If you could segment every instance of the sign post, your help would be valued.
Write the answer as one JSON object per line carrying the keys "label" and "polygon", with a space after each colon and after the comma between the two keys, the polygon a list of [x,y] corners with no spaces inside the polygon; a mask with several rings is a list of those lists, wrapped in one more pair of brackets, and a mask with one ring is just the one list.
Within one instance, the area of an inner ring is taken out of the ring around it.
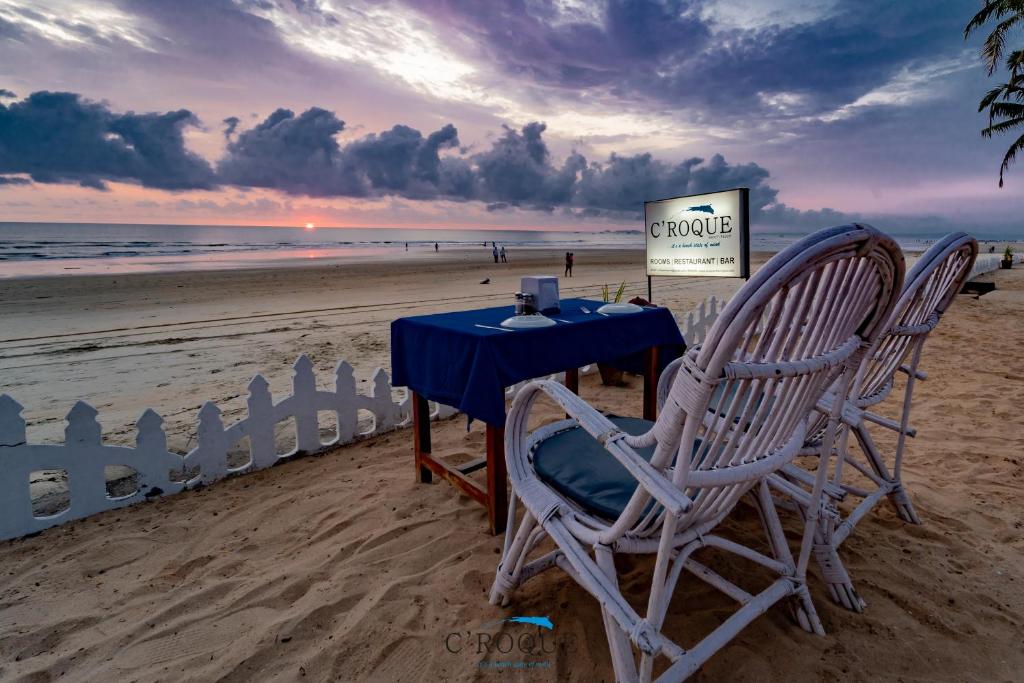
{"label": "sign post", "polygon": [[749,232],[749,188],[738,188],[724,191],[644,202],[648,288],[648,300],[652,300],[651,281],[652,276],[732,277],[749,278],[750,245]]}

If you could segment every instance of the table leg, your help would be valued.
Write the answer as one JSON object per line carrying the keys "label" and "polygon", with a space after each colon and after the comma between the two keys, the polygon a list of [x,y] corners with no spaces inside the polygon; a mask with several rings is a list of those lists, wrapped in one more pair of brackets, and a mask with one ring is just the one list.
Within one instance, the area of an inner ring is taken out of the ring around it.
{"label": "table leg", "polygon": [[508,509],[507,488],[507,469],[504,451],[504,428],[487,425],[486,430],[487,481],[488,515],[491,532],[496,535],[503,533],[506,529]]}
{"label": "table leg", "polygon": [[650,347],[645,354],[645,361],[643,407],[643,418],[654,422],[657,418],[657,387],[659,375],[658,370],[658,347]]}
{"label": "table leg", "polygon": [[567,388],[574,393],[579,394],[579,368],[575,368],[565,371],[565,381],[564,383]]}
{"label": "table leg", "polygon": [[430,416],[429,405],[426,398],[413,391],[412,402],[415,464],[417,472],[418,481],[422,483],[429,483],[433,480],[431,471],[424,463],[424,456],[429,459],[431,451]]}

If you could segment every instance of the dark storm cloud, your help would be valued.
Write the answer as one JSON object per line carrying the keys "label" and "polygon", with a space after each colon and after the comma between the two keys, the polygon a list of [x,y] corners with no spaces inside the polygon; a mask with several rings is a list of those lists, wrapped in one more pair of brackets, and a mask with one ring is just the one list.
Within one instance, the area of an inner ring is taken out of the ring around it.
{"label": "dark storm cloud", "polygon": [[964,46],[958,38],[966,17],[975,9],[971,0],[936,3],[932,0],[841,0],[819,19],[786,26],[774,24],[739,29],[720,27],[700,14],[704,3],[673,0],[610,0],[596,21],[552,21],[559,13],[552,0],[504,0],[482,4],[468,0],[419,0],[407,3],[440,26],[457,31],[476,45],[481,57],[510,76],[528,75],[535,82],[563,89],[574,97],[581,87],[600,86],[612,99],[642,100],[662,109],[683,108],[723,117],[781,114],[759,95],[782,92],[807,96],[803,113],[824,111],[848,102],[886,82],[911,61],[958,54]]}
{"label": "dark storm cloud", "polygon": [[196,117],[186,109],[160,114],[113,113],[105,105],[84,100],[78,94],[41,91],[32,94],[24,100],[0,106],[0,173],[27,173],[37,182],[76,182],[84,186],[103,189],[105,180],[138,182],[145,186],[170,190],[209,188],[215,186],[212,170],[206,161],[185,149],[183,130],[198,123]]}
{"label": "dark storm cloud", "polygon": [[450,124],[424,137],[419,131],[405,125],[397,125],[387,131],[366,136],[342,147],[334,137],[345,128],[345,123],[332,112],[314,107],[297,116],[291,110],[279,109],[253,128],[240,133],[230,142],[218,168],[222,180],[227,184],[271,188],[298,195],[360,197],[391,194],[418,199],[445,197],[467,199],[473,196],[475,183],[471,169],[463,158],[441,158],[440,151],[458,147],[456,128]]}
{"label": "dark storm cloud", "polygon": [[0,88],[0,98],[16,98],[17,96],[15,93],[7,89]]}
{"label": "dark storm cloud", "polygon": [[27,185],[31,182],[29,179],[13,176],[0,176],[0,187],[5,186]]}
{"label": "dark storm cloud", "polygon": [[[755,214],[775,204],[777,191],[768,185],[769,171],[756,164],[730,164],[719,154],[706,161],[695,157],[674,164],[654,159],[650,154],[612,155],[607,160],[591,162],[575,151],[559,162],[553,159],[544,137],[546,124],[534,121],[518,129],[506,127],[487,149],[470,155],[462,152],[456,128],[450,123],[427,135],[402,124],[341,144],[337,138],[346,125],[334,112],[315,107],[298,114],[281,107],[250,129],[240,130],[238,117],[225,118],[227,147],[215,170],[203,159],[186,149],[182,133],[186,127],[200,125],[194,114],[184,109],[165,113],[121,114],[71,93],[36,92],[24,100],[0,108],[0,174],[27,174],[37,183],[73,183],[103,191],[108,181],[134,182],[164,190],[209,189],[219,186],[274,189],[290,195],[320,197],[369,197],[394,196],[418,200],[483,201],[488,211],[523,209],[552,212],[558,209],[581,216],[637,216],[645,200],[743,186],[751,188],[751,206]],[[24,183],[21,178],[12,178],[5,184]]]}
{"label": "dark storm cloud", "polygon": [[346,125],[331,112],[314,107],[297,116],[290,110],[279,108],[254,127],[241,133],[228,144],[226,155],[220,162],[218,169],[221,178],[228,184],[278,189],[291,194],[315,196],[366,196],[367,190],[357,177],[346,171],[340,161],[340,147],[335,137]]}
{"label": "dark storm cloud", "polygon": [[416,129],[402,125],[340,145],[336,137],[346,126],[334,113],[314,107],[299,115],[281,108],[231,142],[218,166],[220,180],[226,184],[276,189],[293,195],[362,197],[392,195],[413,199],[480,200],[490,212],[518,208],[551,212],[558,207],[585,215],[635,215],[641,211],[645,199],[688,194],[741,186],[750,187],[752,208],[755,212],[775,203],[777,191],[766,183],[770,173],[758,164],[731,165],[719,154],[706,161],[694,157],[675,165],[660,161],[647,154],[627,156],[613,155],[605,161],[591,162],[577,152],[556,164],[544,139],[545,124],[536,121],[517,129],[506,127],[489,149],[470,155],[461,154],[456,128],[450,124],[426,136]]}

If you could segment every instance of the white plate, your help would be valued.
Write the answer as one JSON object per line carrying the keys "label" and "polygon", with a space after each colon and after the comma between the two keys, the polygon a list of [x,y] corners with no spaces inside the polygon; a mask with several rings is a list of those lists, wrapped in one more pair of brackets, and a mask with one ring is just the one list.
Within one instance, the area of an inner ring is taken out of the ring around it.
{"label": "white plate", "polygon": [[597,313],[610,314],[620,314],[640,312],[644,309],[636,304],[628,303],[608,303],[597,309]]}
{"label": "white plate", "polygon": [[557,324],[556,322],[542,315],[520,315],[514,316],[505,320],[500,323],[501,327],[516,329],[527,329],[549,327]]}

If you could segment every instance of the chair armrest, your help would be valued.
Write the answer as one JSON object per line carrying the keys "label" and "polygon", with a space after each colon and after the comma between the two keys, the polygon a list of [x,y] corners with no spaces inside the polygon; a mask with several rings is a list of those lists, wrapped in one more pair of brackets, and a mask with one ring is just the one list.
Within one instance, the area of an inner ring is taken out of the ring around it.
{"label": "chair armrest", "polygon": [[658,413],[661,413],[670,391],[673,383],[681,365],[684,357],[680,356],[667,365],[660,376],[658,382],[656,396],[656,402]]}
{"label": "chair armrest", "polygon": [[[652,466],[622,440],[627,434],[619,429],[614,423],[560,383],[547,380],[534,380],[521,389],[525,396],[541,391],[551,398],[586,431],[600,443],[637,481],[651,496],[673,514],[683,514],[692,507],[692,502],[673,482]],[[510,427],[515,424],[514,416],[511,412],[506,424]],[[530,405],[531,401],[525,401],[522,405]]]}
{"label": "chair armrest", "polygon": [[919,380],[927,380],[927,375],[925,372],[918,370],[912,370],[909,366],[905,364],[901,364],[898,369],[900,371]]}

